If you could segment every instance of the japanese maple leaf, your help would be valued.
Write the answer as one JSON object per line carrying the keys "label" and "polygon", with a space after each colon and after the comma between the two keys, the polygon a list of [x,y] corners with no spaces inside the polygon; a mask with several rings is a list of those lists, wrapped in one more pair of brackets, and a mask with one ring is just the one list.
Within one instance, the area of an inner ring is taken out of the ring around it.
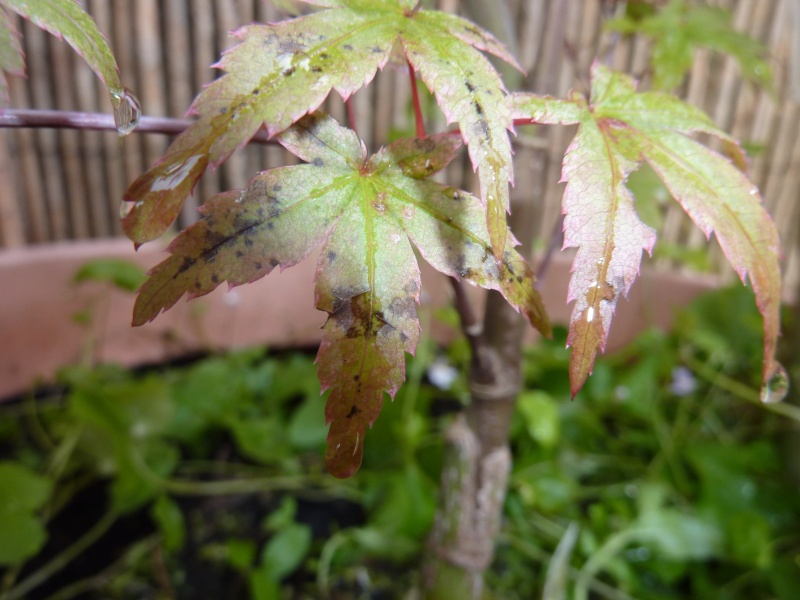
{"label": "japanese maple leaf", "polygon": [[470,194],[424,179],[451,161],[461,142],[459,135],[443,134],[423,139],[397,141],[369,158],[354,132],[319,112],[305,117],[279,137],[281,144],[309,164],[272,169],[255,177],[245,191],[222,193],[202,206],[203,219],[180,234],[169,246],[170,257],[153,269],[139,293],[134,310],[134,325],[142,325],[173,305],[186,292],[191,298],[207,294],[224,281],[233,286],[257,280],[277,267],[286,268],[305,258],[315,247],[322,245],[316,280],[316,306],[329,314],[317,359],[320,381],[330,392],[325,413],[330,426],[326,459],[330,472],[339,477],[350,476],[360,465],[365,432],[379,414],[384,392],[393,396],[405,377],[404,352],[413,353],[420,335],[416,309],[420,291],[420,275],[411,243],[432,266],[442,272],[500,292],[542,332],[549,335],[550,326],[527,264],[508,242],[501,261],[494,259],[481,202]]}
{"label": "japanese maple leaf", "polygon": [[496,70],[480,51],[488,52],[517,66],[515,60],[492,35],[458,16],[419,8],[414,0],[346,0],[310,2],[329,9],[270,25],[249,25],[233,33],[242,42],[226,53],[218,66],[228,72],[199,95],[188,112],[201,117],[171,144],[164,157],[129,187],[124,199],[135,202],[122,224],[127,235],[138,245],[160,236],[178,215],[181,205],[208,166],[216,167],[250,139],[262,125],[272,135],[283,130],[307,113],[317,109],[333,88],[345,99],[372,80],[378,68],[384,68],[398,39],[411,65],[435,96],[449,122],[457,122],[475,168],[479,171],[482,198],[487,206],[487,220],[495,253],[499,259],[505,248],[508,184],[512,177],[511,149],[507,130],[513,125],[504,99],[505,91]]}
{"label": "japanese maple leaf", "polygon": [[565,247],[577,247],[567,301],[574,301],[567,344],[572,347],[570,366],[572,396],[578,392],[593,367],[597,350],[604,350],[613,314],[620,294],[626,295],[639,271],[642,251],[652,252],[656,233],[640,221],[625,181],[643,160],[648,162],[686,212],[707,237],[714,233],[725,255],[743,282],[749,279],[765,322],[763,376],[767,381],[780,369],[774,358],[779,327],[780,280],[778,235],[755,187],[732,162],[689,137],[694,131],[711,134],[736,149],[735,142],[716,127],[702,112],[672,96],[657,92],[637,93],[634,80],[596,64],[592,70],[592,87],[590,101],[574,92],[568,100],[524,94],[514,95],[510,100],[514,117],[547,124],[580,124],[579,129],[564,158],[562,178],[567,184],[563,199]]}
{"label": "japanese maple leaf", "polygon": [[[5,9],[15,12],[57,37],[63,39],[75,49],[107,87],[115,108],[119,107],[130,98],[131,103],[133,98],[122,86],[116,61],[106,40],[91,17],[87,14],[76,0],[0,0],[0,68],[16,74],[23,70],[22,57],[16,35]],[[0,74],[0,95],[5,96],[4,81]]]}

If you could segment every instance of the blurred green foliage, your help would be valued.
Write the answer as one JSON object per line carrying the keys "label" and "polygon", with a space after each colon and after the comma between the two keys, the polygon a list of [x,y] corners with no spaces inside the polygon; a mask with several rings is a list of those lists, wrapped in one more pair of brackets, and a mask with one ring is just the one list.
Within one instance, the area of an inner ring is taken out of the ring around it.
{"label": "blurred green foliage", "polygon": [[[469,357],[461,338],[445,351],[424,340],[408,366],[409,381],[386,407],[367,438],[363,469],[345,483],[324,474],[324,406],[311,355],[250,350],[209,357],[187,365],[133,372],[112,366],[67,369],[61,376],[64,392],[0,406],[0,449],[10,459],[0,465],[0,558],[7,567],[1,583],[10,598],[254,598],[401,598],[420,583],[420,556],[432,521],[446,424],[467,398],[463,374]],[[599,360],[585,390],[570,402],[564,331],[526,351],[525,386],[512,427],[513,468],[502,536],[488,582],[497,598],[576,598],[711,599],[794,598],[800,586],[800,494],[788,477],[780,440],[791,431],[793,420],[757,403],[762,327],[749,290],[739,287],[701,297],[679,316],[674,332],[647,331],[623,351]],[[91,565],[85,572],[47,567],[64,555]],[[66,544],[61,530],[79,517],[87,523]],[[446,310],[436,317],[446,325],[453,316]],[[79,553],[68,550],[87,537]]]}
{"label": "blurred green foliage", "polygon": [[671,91],[680,86],[686,73],[691,69],[696,49],[705,48],[731,56],[738,62],[743,78],[771,90],[771,70],[766,60],[767,50],[761,43],[749,36],[733,29],[730,12],[719,7],[707,6],[692,0],[671,0],[664,6],[658,9],[646,1],[628,2],[624,16],[605,22],[605,29],[626,34],[641,33],[651,39],[653,46],[651,56],[652,84],[655,89]]}

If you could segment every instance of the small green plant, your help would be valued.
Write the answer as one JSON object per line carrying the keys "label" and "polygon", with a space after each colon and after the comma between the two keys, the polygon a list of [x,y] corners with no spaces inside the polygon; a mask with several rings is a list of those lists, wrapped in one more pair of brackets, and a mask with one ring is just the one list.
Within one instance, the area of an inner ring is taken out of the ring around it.
{"label": "small green plant", "polygon": [[[589,98],[574,92],[566,100],[507,88],[486,53],[518,68],[514,57],[492,33],[459,16],[425,8],[418,0],[308,0],[310,14],[266,25],[252,24],[233,32],[239,42],[218,64],[226,73],[197,96],[189,111],[198,117],[171,145],[162,159],[131,184],[125,196],[123,228],[137,247],[162,235],[172,224],[203,172],[219,165],[262,129],[307,164],[275,168],[255,176],[246,190],[225,192],[204,203],[201,221],[181,232],[168,248],[171,256],[152,270],[137,297],[133,324],[144,324],[185,296],[200,297],[225,282],[230,286],[253,282],[277,268],[291,267],[321,245],[316,284],[316,307],[329,314],[316,363],[319,380],[326,396],[327,471],[338,477],[350,477],[362,464],[368,427],[373,426],[387,394],[394,398],[406,377],[405,355],[415,353],[419,339],[419,272],[414,247],[430,265],[454,279],[457,308],[473,352],[470,415],[450,437],[461,456],[444,466],[445,501],[432,538],[432,595],[444,589],[451,569],[463,576],[449,593],[477,596],[482,588],[482,571],[489,566],[510,464],[507,447],[508,426],[519,387],[520,325],[490,297],[485,320],[477,319],[462,290],[464,282],[500,292],[505,301],[546,337],[553,332],[532,273],[506,221],[513,170],[510,134],[516,125],[580,125],[563,163],[565,246],[577,248],[567,302],[575,301],[567,335],[570,395],[575,397],[594,368],[598,350],[603,352],[619,297],[627,294],[638,274],[643,250],[651,254],[657,233],[639,219],[627,180],[645,161],[706,236],[714,235],[740,279],[752,286],[763,321],[762,400],[771,404],[786,395],[787,375],[775,359],[781,290],[778,237],[757,190],[744,174],[745,156],[738,144],[697,109],[662,91],[639,91],[633,78],[594,63]],[[410,77],[417,134],[370,153],[357,136],[355,114],[346,127],[318,109],[333,90],[347,102],[398,54]],[[108,85],[120,133],[128,133],[138,120],[138,104],[122,86],[110,51],[89,17],[71,0],[0,3],[69,40]],[[610,24],[620,32],[641,30],[657,39],[653,65],[656,87],[674,89],[687,67],[686,58],[701,41],[693,7],[677,0],[658,13],[635,16]],[[478,195],[430,179],[459,153],[463,142],[479,179]],[[762,77],[764,66],[753,47],[741,48],[718,12],[713,15],[713,33],[705,43],[735,53]],[[419,77],[455,130],[427,132],[417,89]],[[265,451],[259,440],[281,434],[271,424],[245,421],[235,431],[253,453]],[[21,63],[7,14],[0,9],[4,67],[20,70]],[[543,395],[526,395],[520,407],[529,416],[549,409]],[[153,481],[174,467],[174,457],[160,445],[149,450],[161,456]],[[726,150],[726,157],[695,141],[698,132],[718,139]],[[128,502],[150,492],[140,485],[119,496]],[[554,434],[533,423],[530,432],[544,441]],[[660,490],[653,488],[649,508],[661,506]]]}
{"label": "small green plant", "polygon": [[[416,569],[435,510],[435,482],[442,465],[442,436],[467,384],[461,374],[444,390],[435,370],[467,361],[464,337],[443,353],[423,334],[417,357],[408,363],[409,380],[377,423],[375,442],[366,447],[361,475],[342,483],[325,475],[321,454],[327,434],[312,356],[251,350],[209,357],[187,365],[133,372],[114,367],[66,369],[59,378],[65,390],[0,407],[0,445],[8,459],[0,465],[0,539],[16,541],[0,545],[5,598],[69,598],[78,593],[117,600],[170,593],[179,598],[235,594],[234,598],[353,597],[366,593],[396,598],[421,585]],[[548,588],[579,599],[587,591],[597,597],[746,599],[768,597],[790,600],[800,581],[797,565],[800,500],[785,475],[780,436],[790,418],[800,419],[791,405],[762,405],[758,399],[760,319],[746,290],[739,288],[706,295],[681,314],[673,334],[650,330],[616,354],[599,360],[579,402],[569,402],[567,330],[557,326],[553,339],[525,350],[524,386],[509,434],[514,457],[497,556],[485,577],[497,596],[511,600],[529,598]],[[564,558],[556,559],[559,543],[571,537],[575,537]],[[727,326],[735,315],[740,326]]]}

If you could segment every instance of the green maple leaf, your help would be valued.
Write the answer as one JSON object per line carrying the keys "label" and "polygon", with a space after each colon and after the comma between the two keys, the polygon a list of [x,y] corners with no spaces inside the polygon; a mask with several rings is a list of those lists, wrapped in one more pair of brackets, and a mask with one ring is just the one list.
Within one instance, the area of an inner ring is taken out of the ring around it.
{"label": "green maple leaf", "polygon": [[642,249],[651,252],[656,238],[655,231],[643,224],[635,212],[633,197],[625,185],[628,177],[642,161],[647,161],[677,201],[708,238],[713,232],[726,256],[743,282],[749,278],[765,323],[763,374],[767,382],[780,369],[774,358],[778,333],[781,280],[778,260],[779,242],[774,224],[764,209],[757,189],[732,162],[689,137],[694,131],[710,134],[735,147],[734,141],[716,127],[702,112],[672,96],[657,92],[637,93],[633,79],[595,64],[592,71],[592,89],[589,101],[574,92],[568,101],[526,94],[514,95],[510,101],[515,118],[525,118],[541,124],[580,124],[563,162],[562,179],[567,182],[563,200],[565,247],[579,247],[572,269],[568,300],[575,301],[567,343],[572,347],[570,370],[571,388],[574,396],[592,370],[597,350],[603,350],[619,295],[626,295],[639,271]]}
{"label": "green maple leaf", "polygon": [[397,141],[369,158],[354,132],[321,113],[311,114],[278,137],[281,144],[309,164],[277,168],[257,175],[245,191],[222,193],[203,206],[203,219],[180,234],[169,247],[170,257],[152,270],[137,299],[134,311],[134,325],[143,324],[174,304],[185,292],[194,297],[209,293],[225,280],[231,287],[259,279],[277,267],[286,268],[305,258],[315,247],[322,245],[316,280],[316,306],[329,314],[317,359],[322,387],[331,391],[325,411],[330,427],[326,457],[329,470],[340,478],[351,475],[360,465],[365,431],[378,415],[385,391],[392,397],[404,379],[404,352],[414,353],[419,334],[416,306],[420,290],[419,272],[411,243],[435,269],[485,288],[498,290],[541,331],[549,336],[550,326],[528,266],[515,249],[510,235],[501,262],[494,259],[481,202],[468,193],[425,179],[451,161],[462,141],[451,132],[423,139]]}
{"label": "green maple leaf", "polygon": [[233,33],[241,43],[226,53],[218,66],[228,72],[199,95],[189,111],[200,118],[171,144],[164,157],[130,186],[124,198],[134,204],[123,221],[123,230],[138,245],[160,236],[177,217],[182,204],[208,166],[217,167],[264,126],[270,135],[280,132],[306,114],[317,109],[333,89],[346,99],[373,79],[377,70],[385,66],[398,39],[407,58],[436,98],[449,122],[457,122],[480,178],[481,196],[487,207],[487,221],[496,257],[500,258],[505,248],[508,184],[512,177],[511,149],[507,130],[513,125],[504,99],[505,91],[498,74],[481,51],[491,53],[517,66],[514,60],[493,36],[456,15],[421,9],[409,0],[333,0],[310,2],[328,9],[276,24],[247,26]]}
{"label": "green maple leaf", "polygon": [[[120,81],[119,71],[113,54],[105,38],[93,20],[75,0],[0,0],[0,5],[7,8],[32,21],[36,25],[70,44],[81,56],[107,87],[115,108],[119,107],[128,96]],[[0,68],[7,69],[6,57],[16,41],[13,36],[1,31],[10,27],[7,15],[0,7],[0,55],[3,61]],[[19,71],[22,67],[20,56],[19,62],[10,63],[11,71]]]}
{"label": "green maple leaf", "polygon": [[771,70],[764,58],[768,51],[756,40],[731,28],[731,14],[724,9],[686,4],[686,0],[673,0],[660,11],[639,18],[625,17],[609,21],[604,25],[607,29],[628,34],[640,32],[653,39],[651,62],[653,70],[653,86],[658,89],[672,90],[681,84],[686,73],[692,66],[695,50],[702,47],[733,56],[738,61],[744,77],[769,88],[771,81]]}

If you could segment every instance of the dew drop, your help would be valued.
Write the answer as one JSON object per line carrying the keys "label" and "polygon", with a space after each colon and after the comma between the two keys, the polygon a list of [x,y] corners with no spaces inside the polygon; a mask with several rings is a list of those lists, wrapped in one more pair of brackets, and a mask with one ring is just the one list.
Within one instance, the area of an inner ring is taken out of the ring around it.
{"label": "dew drop", "polygon": [[133,210],[133,209],[142,204],[142,201],[135,202],[123,200],[120,204],[119,214],[121,219],[125,219]]}
{"label": "dew drop", "polygon": [[754,196],[758,194],[758,189],[754,187],[749,190],[749,194],[752,196]]}
{"label": "dew drop", "polygon": [[119,135],[126,136],[135,129],[139,122],[141,114],[141,109],[139,101],[126,87],[121,90],[112,92],[112,101],[114,105],[114,114],[116,127]]}
{"label": "dew drop", "polygon": [[786,396],[789,390],[789,379],[788,374],[784,367],[776,362],[776,370],[772,376],[762,387],[760,393],[760,398],[763,403],[769,404],[781,402]]}
{"label": "dew drop", "polygon": [[593,321],[594,313],[594,308],[590,306],[587,310],[586,317],[586,321],[590,323]]}

